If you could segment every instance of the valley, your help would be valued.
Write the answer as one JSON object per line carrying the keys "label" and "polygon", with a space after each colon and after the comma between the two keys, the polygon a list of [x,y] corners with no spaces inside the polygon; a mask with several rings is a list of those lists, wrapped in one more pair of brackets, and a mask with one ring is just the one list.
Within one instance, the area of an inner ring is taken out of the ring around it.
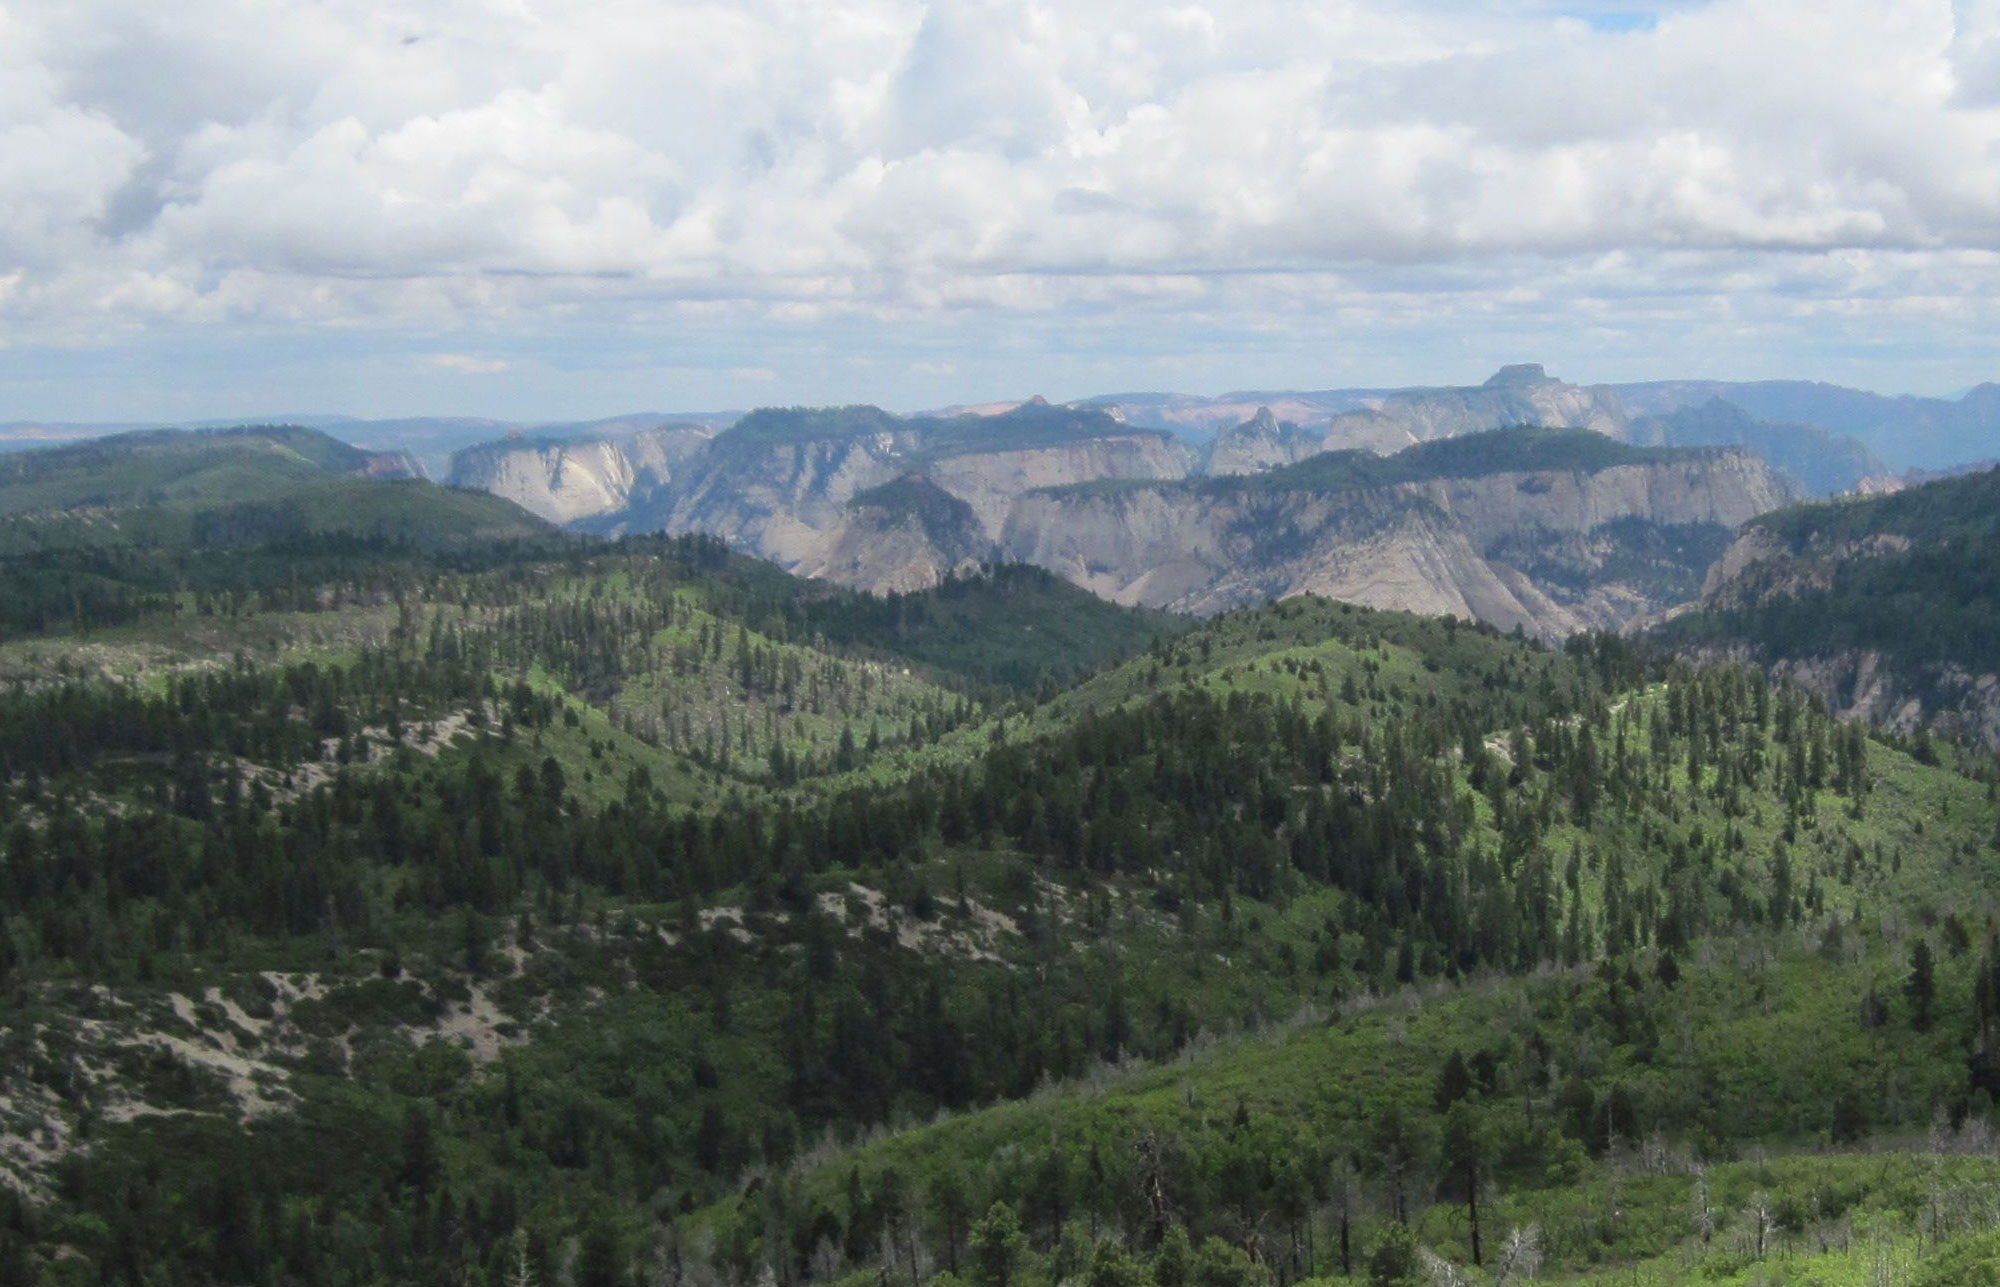
{"label": "valley", "polygon": [[[1468,1281],[1746,1280],[1775,1273],[1946,1275],[1982,1260],[1992,1193],[1996,959],[1987,912],[2000,858],[2000,770],[1951,737],[1837,721],[1811,689],[1601,631],[1554,646],[1455,614],[1388,610],[1300,592],[1196,619],[1105,602],[1032,565],[992,566],[882,598],[799,577],[703,536],[568,535],[495,498],[339,472],[246,485],[239,440],[191,446],[174,524],[136,525],[152,495],[106,499],[92,542],[8,557],[19,605],[0,650],[0,894],[8,911],[0,944],[0,1266],[16,1281],[256,1280],[275,1264],[297,1281],[857,1282],[864,1278],[1378,1282],[1443,1266]],[[1710,471],[1747,461],[1547,432],[1450,439],[1390,457],[1333,454],[1251,477],[1108,480],[1032,494],[1092,505],[1183,491],[1204,504],[1291,504],[1356,488],[1488,542],[1495,494],[1588,536],[1633,505],[1729,530]],[[1880,523],[1839,506],[1756,520],[1810,552]],[[980,521],[970,501],[888,493],[867,502],[936,525]],[[194,535],[258,503],[230,545]],[[86,565],[99,587],[90,601],[57,594]],[[1960,513],[1904,492],[1917,516]]]}

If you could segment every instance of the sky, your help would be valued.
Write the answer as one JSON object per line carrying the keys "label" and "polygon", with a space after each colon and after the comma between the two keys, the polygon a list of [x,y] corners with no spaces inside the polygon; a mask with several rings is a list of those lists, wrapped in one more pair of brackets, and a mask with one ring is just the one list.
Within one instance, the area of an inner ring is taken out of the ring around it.
{"label": "sky", "polygon": [[2000,375],[2000,0],[1720,0],[1699,4],[1548,4],[1529,0],[1047,4],[992,0],[568,0],[0,0],[0,420],[171,420],[293,412],[574,420],[624,411],[863,401],[904,409],[1013,397],[1476,382],[1505,361],[1537,361],[1573,380],[1817,378],[1890,392],[1948,393]]}

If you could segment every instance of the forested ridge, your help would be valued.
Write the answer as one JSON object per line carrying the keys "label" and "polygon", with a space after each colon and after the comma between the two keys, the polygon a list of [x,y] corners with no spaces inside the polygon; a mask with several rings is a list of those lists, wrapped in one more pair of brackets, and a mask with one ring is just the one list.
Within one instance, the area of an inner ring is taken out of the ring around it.
{"label": "forested ridge", "polygon": [[1741,640],[1766,660],[1806,658],[1857,649],[1879,650],[1936,688],[1952,688],[1951,672],[1990,673],[1997,663],[1993,645],[2000,629],[2000,470],[1988,470],[1879,496],[1793,507],[1762,517],[1747,529],[1777,546],[1777,553],[1750,566],[1738,584],[1726,585],[1701,611],[1686,614],[1663,628],[1664,642],[1682,645]]}
{"label": "forested ridge", "polygon": [[1749,667],[1694,667],[1610,636],[1551,650],[1482,627],[1300,599],[1193,623],[1110,608],[1040,573],[1004,567],[885,601],[800,582],[703,539],[470,543],[349,534],[93,551],[116,612],[59,602],[70,564],[31,554],[0,566],[50,606],[0,651],[0,1283],[873,1282],[1238,1287],[1325,1278],[1375,1281],[1804,1273],[1946,1275],[1981,1260],[1996,1184],[1989,1119],[2000,1078],[2000,956],[1989,911],[2000,842],[1995,766],[1950,744],[1878,738]]}

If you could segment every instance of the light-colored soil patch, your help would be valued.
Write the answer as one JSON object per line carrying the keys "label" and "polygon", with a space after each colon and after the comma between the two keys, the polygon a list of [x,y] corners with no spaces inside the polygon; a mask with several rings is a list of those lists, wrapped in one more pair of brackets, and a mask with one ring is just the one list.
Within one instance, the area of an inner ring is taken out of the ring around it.
{"label": "light-colored soil patch", "polygon": [[16,1083],[0,1094],[0,1182],[26,1196],[38,1199],[47,1197],[48,1188],[43,1176],[70,1148],[71,1128],[58,1097],[39,1085]]}
{"label": "light-colored soil patch", "polygon": [[466,1049],[477,1063],[483,1065],[495,1061],[505,1046],[525,1041],[525,1035],[494,1001],[489,990],[475,986],[469,1002],[458,1004],[435,1024],[440,1037]]}
{"label": "light-colored soil patch", "polygon": [[[370,763],[401,748],[426,757],[435,757],[460,737],[475,731],[471,711],[462,711],[406,726],[399,741],[392,741],[386,727],[372,726],[361,730],[369,745]],[[331,780],[346,766],[339,763],[340,738],[323,739],[320,760],[303,762],[286,769],[257,764],[247,760],[236,761],[247,781],[261,781],[276,799],[289,800],[306,795]],[[485,714],[490,721],[495,715],[489,706]]]}
{"label": "light-colored soil patch", "polygon": [[891,908],[883,892],[850,881],[847,893],[826,892],[818,898],[822,913],[847,924],[850,897],[864,906],[859,924],[848,924],[849,933],[858,934],[864,927],[879,932],[893,932],[898,946],[912,952],[1005,964],[1005,959],[997,950],[1003,937],[1018,934],[1018,927],[1011,917],[972,901],[970,924],[959,926],[942,916],[926,922]]}

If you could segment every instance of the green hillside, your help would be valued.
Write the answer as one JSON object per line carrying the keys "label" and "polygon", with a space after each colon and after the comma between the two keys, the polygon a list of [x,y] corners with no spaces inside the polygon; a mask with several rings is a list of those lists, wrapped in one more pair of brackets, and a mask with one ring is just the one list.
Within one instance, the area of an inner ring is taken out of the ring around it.
{"label": "green hillside", "polygon": [[0,461],[0,638],[71,628],[102,629],[225,598],[288,593],[347,574],[374,583],[415,559],[453,548],[480,560],[514,556],[494,546],[549,545],[559,539],[549,526],[502,498],[397,477],[370,477],[380,458],[313,430],[280,426],[208,431],[150,431],[9,455]]}
{"label": "green hillside", "polygon": [[1470,1282],[1553,1280],[1861,1281],[1880,1263],[1941,1276],[1978,1260],[1989,1199],[2000,965],[1989,914],[2000,858],[1995,766],[1941,747],[1924,762],[1746,668],[1696,668],[1608,636],[1553,651],[1478,626],[1300,599],[1189,624],[1096,603],[1042,573],[1007,567],[883,601],[797,580],[699,538],[374,549],[318,536],[318,558],[286,562],[280,544],[180,552],[187,584],[135,602],[128,621],[0,642],[0,1190],[0,1282],[874,1282],[1282,1287],[1304,1280],[1417,1281],[1427,1255]]}
{"label": "green hillside", "polygon": [[836,644],[914,660],[977,684],[1031,691],[1048,684],[1067,684],[1160,640],[1171,638],[1194,627],[1192,619],[1159,612],[1115,607],[1043,569],[1025,565],[993,565],[970,577],[952,576],[929,590],[883,596],[846,595],[818,600],[804,614],[812,630]]}
{"label": "green hillside", "polygon": [[261,498],[331,475],[351,474],[366,466],[370,454],[317,431],[287,425],[207,431],[142,431],[56,447],[7,454],[0,458],[0,515],[172,505],[205,508]]}
{"label": "green hillside", "polygon": [[529,539],[548,535],[548,527],[507,501],[392,476],[368,477],[381,458],[314,430],[285,425],[224,430],[139,432],[0,458],[0,555],[36,555],[62,551],[260,545],[282,540],[331,536],[432,546],[452,542]]}

